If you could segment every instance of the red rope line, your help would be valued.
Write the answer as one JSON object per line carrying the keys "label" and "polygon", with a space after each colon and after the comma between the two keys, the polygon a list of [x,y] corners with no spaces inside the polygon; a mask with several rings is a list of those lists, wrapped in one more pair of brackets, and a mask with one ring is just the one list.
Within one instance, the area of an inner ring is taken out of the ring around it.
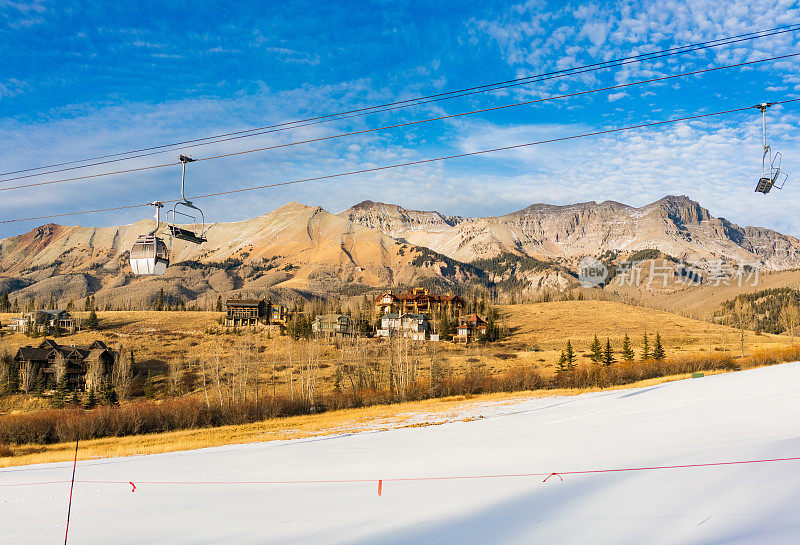
{"label": "red rope line", "polygon": [[[462,480],[541,477],[576,475],[682,469],[690,469],[784,462],[800,461],[800,456],[795,457],[743,460],[686,464],[597,469],[549,472],[516,473],[498,474],[431,476],[380,478],[335,479],[329,480],[318,479],[294,480],[259,480],[237,481],[195,481],[137,480],[133,481],[111,480],[75,480],[74,483],[85,484],[136,485],[189,485],[193,486],[206,485],[281,485],[304,484],[352,484],[363,483]],[[7,484],[0,484],[0,487],[18,487],[68,483],[72,481],[65,480]]]}

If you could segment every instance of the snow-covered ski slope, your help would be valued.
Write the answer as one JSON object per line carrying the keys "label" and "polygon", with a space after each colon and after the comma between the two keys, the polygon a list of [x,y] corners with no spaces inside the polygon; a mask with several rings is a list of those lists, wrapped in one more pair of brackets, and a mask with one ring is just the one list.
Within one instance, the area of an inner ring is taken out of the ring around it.
{"label": "snow-covered ski slope", "polygon": [[[552,476],[545,483],[542,476],[412,481],[384,481],[382,497],[377,495],[378,478],[565,472],[596,469],[675,465],[800,456],[800,364],[792,364],[681,381],[646,388],[537,399],[511,404],[483,404],[471,410],[476,420],[312,439],[240,445],[160,455],[79,462],[69,543],[80,544],[433,544],[775,544],[800,543],[800,460],[691,468]],[[0,544],[54,544],[63,539],[68,483],[0,487]],[[0,470],[1,485],[70,480],[71,463]],[[245,484],[240,481],[337,480],[372,479],[361,483]],[[217,484],[150,484],[146,481],[213,481]],[[139,488],[132,494],[130,484],[101,484],[82,481],[133,481]]]}

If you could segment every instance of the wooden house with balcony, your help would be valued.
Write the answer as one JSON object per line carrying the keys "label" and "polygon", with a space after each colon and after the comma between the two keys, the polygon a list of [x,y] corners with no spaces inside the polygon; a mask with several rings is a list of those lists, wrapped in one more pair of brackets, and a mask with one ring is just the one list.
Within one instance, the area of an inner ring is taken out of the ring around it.
{"label": "wooden house with balcony", "polygon": [[77,346],[60,345],[53,340],[46,339],[36,347],[28,346],[19,348],[13,360],[19,374],[20,391],[29,392],[36,385],[43,389],[54,389],[61,379],[65,378],[68,390],[81,391],[88,389],[101,390],[104,385],[111,382],[119,355],[118,351],[112,350],[101,341],[95,341],[89,345],[81,347]]}
{"label": "wooden house with balcony", "polygon": [[312,331],[315,336],[322,338],[330,338],[350,336],[353,335],[353,325],[349,316],[342,314],[325,314],[317,316],[312,324]]}
{"label": "wooden house with balcony", "polygon": [[226,325],[229,327],[252,327],[265,322],[268,316],[268,304],[265,300],[247,299],[229,299],[226,303]]}
{"label": "wooden house with balcony", "polygon": [[443,314],[455,318],[460,317],[466,307],[466,303],[460,296],[453,294],[443,295],[431,294],[427,288],[414,288],[407,292],[398,294],[386,292],[376,300],[376,311],[379,316],[390,314],[423,314],[431,318]]}
{"label": "wooden house with balcony", "polygon": [[275,305],[270,301],[259,299],[229,299],[226,303],[226,320],[225,322],[227,327],[254,327],[258,325],[276,325],[285,326],[290,318],[290,313],[288,308],[280,305]]}
{"label": "wooden house with balcony", "polygon": [[380,327],[377,331],[377,337],[389,337],[400,336],[416,340],[425,340],[430,330],[430,323],[426,315],[409,313],[403,314],[389,313],[382,316],[380,322]]}
{"label": "wooden house with balcony", "polygon": [[37,310],[32,312],[22,314],[18,317],[13,318],[10,323],[10,330],[22,333],[26,332],[28,328],[35,328],[38,333],[47,335],[66,334],[74,333],[77,329],[77,325],[75,320],[70,313],[64,310]]}
{"label": "wooden house with balcony", "polygon": [[476,314],[471,314],[461,319],[457,328],[456,334],[453,338],[454,342],[467,344],[479,340],[481,336],[486,334],[487,326],[487,322]]}

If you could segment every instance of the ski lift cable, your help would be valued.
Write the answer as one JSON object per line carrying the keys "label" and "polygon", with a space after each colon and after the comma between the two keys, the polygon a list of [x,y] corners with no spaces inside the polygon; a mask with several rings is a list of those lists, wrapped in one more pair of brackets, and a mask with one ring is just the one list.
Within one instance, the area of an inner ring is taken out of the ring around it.
{"label": "ski lift cable", "polygon": [[[305,123],[286,128],[272,129],[267,130],[253,129],[241,132],[248,134],[234,133],[229,133],[229,135],[221,135],[188,142],[197,142],[184,145],[176,144],[168,146],[179,146],[179,149],[185,149],[192,148],[220,143],[278,132],[285,130],[294,129],[357,117],[364,116],[363,112],[331,119],[327,119]],[[49,171],[23,175],[10,178],[0,179],[0,183],[4,183],[17,180],[31,178],[68,171],[76,170],[139,158],[152,156],[170,152],[175,150],[170,148],[133,155],[127,157],[103,161]],[[545,78],[535,81],[537,82],[558,77],[572,76],[595,71],[602,69],[623,66],[630,63],[625,62],[615,65],[604,66],[599,68],[591,68],[583,69],[563,75]],[[367,113],[380,113],[407,107],[409,106],[398,106]],[[411,106],[426,104],[433,101],[417,102]],[[481,111],[488,111],[493,108],[489,108]],[[772,58],[764,60],[775,60]],[[500,89],[503,87],[498,87],[495,89]],[[457,95],[461,97],[467,95]],[[523,105],[529,102],[524,102]]]}
{"label": "ski lift cable", "polygon": [[[696,75],[727,69],[747,66],[800,56],[800,52],[785,55],[698,70],[609,86],[503,105],[401,123],[356,131],[250,149],[211,156],[192,160],[196,162],[211,160],[288,147],[336,139],[344,137],[400,128],[410,126],[510,108],[596,93],[609,91],[684,77]],[[101,177],[162,168],[182,164],[178,161],[115,171],[106,172],[54,180],[34,182],[7,187],[0,187],[0,192],[83,180],[94,179]]]}
{"label": "ski lift cable", "polygon": [[[430,95],[330,114],[227,133],[99,156],[0,173],[0,177],[104,159],[112,159],[98,163],[77,166],[44,173],[31,174],[23,177],[36,176],[127,160],[166,152],[171,148],[238,135],[245,137],[291,129],[353,117],[377,113],[475,94],[563,77],[675,55],[768,37],[800,30],[800,24],[790,25],[680,46],[643,54],[621,58],[509,80]],[[164,150],[132,156],[144,152],[151,152],[155,150]]]}
{"label": "ski lift cable", "polygon": [[[208,198],[309,182],[334,179],[348,176],[436,162],[459,158],[482,155],[501,151],[505,151],[538,145],[572,140],[670,124],[751,110],[755,106],[748,106],[725,110],[676,118],[602,130],[586,133],[494,148],[394,164],[314,177],[223,191],[194,196],[193,199]],[[129,205],[97,209],[4,220],[0,220],[0,224],[4,224],[79,215],[121,210],[139,208],[152,205],[149,203],[142,203]],[[787,104],[797,102],[800,98],[793,98],[780,101],[773,101],[773,105]],[[179,198],[162,202],[167,203],[179,202]]]}

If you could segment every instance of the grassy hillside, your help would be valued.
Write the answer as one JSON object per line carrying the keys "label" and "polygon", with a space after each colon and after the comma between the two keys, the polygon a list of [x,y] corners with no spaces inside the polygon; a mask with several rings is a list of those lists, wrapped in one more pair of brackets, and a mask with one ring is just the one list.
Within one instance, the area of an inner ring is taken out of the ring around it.
{"label": "grassy hillside", "polygon": [[[650,337],[651,349],[656,333],[660,334],[668,356],[698,354],[728,350],[740,356],[742,332],[734,328],[689,318],[673,313],[609,301],[593,301],[585,300],[499,306],[502,319],[510,329],[511,335],[506,345],[517,350],[520,360],[547,366],[554,365],[568,339],[579,353],[587,354],[595,334],[604,342],[609,337],[615,350],[621,349],[623,335],[627,334],[631,337],[632,347],[639,357],[644,332]],[[764,334],[759,335],[751,331],[744,331],[744,350],[747,355],[757,350],[788,346],[790,339],[785,336]],[[578,362],[589,362],[583,356]]]}
{"label": "grassy hillside", "polygon": [[[457,372],[477,365],[491,373],[501,372],[516,364],[526,364],[551,372],[568,339],[579,354],[578,363],[588,363],[588,349],[596,333],[603,343],[610,338],[615,351],[620,352],[623,334],[629,334],[637,358],[640,353],[643,333],[648,332],[652,348],[656,332],[660,334],[669,357],[728,351],[735,356],[741,353],[742,331],[727,326],[709,323],[662,311],[615,302],[585,300],[499,306],[501,321],[510,329],[510,336],[505,341],[488,345],[457,346],[450,343],[435,343],[435,355]],[[324,389],[333,389],[337,364],[358,359],[353,348],[324,341],[312,345],[270,332],[208,335],[210,329],[220,330],[219,323],[222,314],[214,312],[142,311],[109,311],[99,313],[101,329],[64,336],[59,342],[82,345],[99,338],[114,347],[123,346],[134,350],[140,371],[145,374],[149,371],[159,380],[168,373],[169,363],[177,361],[213,360],[217,354],[232,361],[241,355],[243,345],[249,346],[252,360],[265,380],[282,392],[289,388],[291,380],[299,380],[310,352],[319,366],[314,370]],[[744,354],[790,344],[788,336],[755,333],[744,331]],[[20,346],[38,344],[42,339],[30,339],[21,334],[6,334],[0,341],[0,348],[13,354]],[[429,370],[433,345],[411,347],[410,356],[421,374]],[[383,362],[388,359],[386,343],[368,339],[359,350]],[[11,315],[0,315],[0,321],[7,323]]]}

